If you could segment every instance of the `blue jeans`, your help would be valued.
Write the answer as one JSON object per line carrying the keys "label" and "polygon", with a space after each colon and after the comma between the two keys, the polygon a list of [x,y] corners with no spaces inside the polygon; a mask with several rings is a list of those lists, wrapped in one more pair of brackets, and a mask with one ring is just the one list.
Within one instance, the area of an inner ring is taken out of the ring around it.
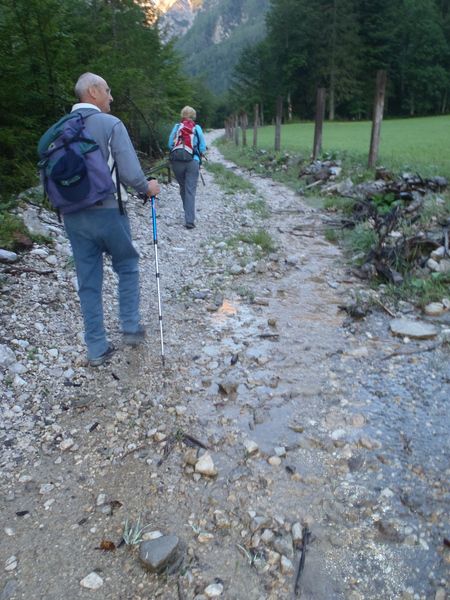
{"label": "blue jeans", "polygon": [[89,359],[99,358],[109,346],[104,326],[102,294],[103,278],[103,253],[109,254],[112,259],[112,266],[118,277],[119,307],[119,317],[123,333],[136,333],[140,328],[139,299],[139,255],[132,243],[129,220],[126,215],[121,215],[118,209],[113,208],[107,209],[96,208],[84,210],[64,216],[64,226],[72,247],[77,275],[81,308],[84,321],[85,339]]}

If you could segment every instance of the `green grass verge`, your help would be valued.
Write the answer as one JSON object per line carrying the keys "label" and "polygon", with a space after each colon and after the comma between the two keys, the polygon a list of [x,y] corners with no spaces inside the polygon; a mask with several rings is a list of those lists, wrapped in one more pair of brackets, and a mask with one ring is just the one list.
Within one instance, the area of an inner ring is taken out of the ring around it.
{"label": "green grass verge", "polygon": [[[450,177],[450,116],[441,116],[405,119],[388,119],[383,121],[381,128],[381,135],[378,164],[391,169],[419,171],[423,176],[440,175]],[[366,166],[368,156],[371,132],[371,121],[359,121],[357,122],[325,122],[323,130],[323,153],[329,157],[337,156]],[[309,122],[283,125],[281,132],[281,150],[291,152],[306,159],[310,157],[313,145],[314,123]],[[275,129],[272,125],[258,129],[258,147],[271,151],[274,146]]]}
{"label": "green grass verge", "polygon": [[216,183],[228,194],[233,194],[237,192],[241,192],[256,193],[256,190],[254,186],[243,178],[237,175],[231,170],[218,163],[209,163],[204,163],[209,172],[213,173]]}

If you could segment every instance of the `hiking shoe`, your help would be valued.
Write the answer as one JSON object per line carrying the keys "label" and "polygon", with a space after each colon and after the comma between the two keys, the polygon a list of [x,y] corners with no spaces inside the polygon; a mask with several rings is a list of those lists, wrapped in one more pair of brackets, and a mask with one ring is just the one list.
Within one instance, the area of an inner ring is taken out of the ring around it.
{"label": "hiking shoe", "polygon": [[133,333],[127,332],[123,332],[123,342],[127,345],[133,346],[137,346],[144,342],[146,335],[146,331],[144,327],[141,327],[138,331]]}
{"label": "hiking shoe", "polygon": [[186,229],[191,229],[195,228],[195,224],[193,223],[186,223],[185,226]]}
{"label": "hiking shoe", "polygon": [[97,367],[103,364],[109,360],[109,359],[115,351],[115,347],[111,344],[110,343],[107,349],[103,354],[96,358],[92,359],[88,359],[88,364],[93,367]]}

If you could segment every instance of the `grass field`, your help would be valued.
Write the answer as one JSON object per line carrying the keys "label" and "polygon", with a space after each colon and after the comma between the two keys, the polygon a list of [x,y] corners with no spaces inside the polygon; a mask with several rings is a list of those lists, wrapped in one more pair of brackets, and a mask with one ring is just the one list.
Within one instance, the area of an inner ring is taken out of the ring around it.
{"label": "grass field", "polygon": [[[439,175],[450,177],[450,116],[384,120],[381,129],[381,138],[378,164],[393,169],[419,170],[422,175]],[[336,154],[361,163],[366,164],[369,150],[371,130],[371,121],[362,122],[325,122],[323,130],[323,153]],[[314,123],[309,123],[282,125],[281,138],[282,150],[309,156],[312,151],[314,132]],[[274,145],[274,126],[267,126],[258,130],[258,147],[272,150]],[[251,145],[253,135],[249,132],[248,139]]]}

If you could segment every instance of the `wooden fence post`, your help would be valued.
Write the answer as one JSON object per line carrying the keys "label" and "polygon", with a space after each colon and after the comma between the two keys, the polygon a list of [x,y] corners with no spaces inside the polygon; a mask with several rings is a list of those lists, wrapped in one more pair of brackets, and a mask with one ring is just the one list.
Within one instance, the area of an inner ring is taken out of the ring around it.
{"label": "wooden fence post", "polygon": [[325,98],[326,92],[325,88],[317,88],[316,106],[315,127],[314,135],[313,156],[313,160],[316,160],[322,149],[322,138],[323,124],[325,112]]}
{"label": "wooden fence post", "polygon": [[243,147],[247,147],[247,135],[248,117],[246,112],[241,113],[241,119],[242,139],[242,143]]}
{"label": "wooden fence post", "polygon": [[373,117],[368,165],[369,169],[375,167],[378,155],[381,127],[383,116],[385,95],[387,75],[385,70],[378,70],[376,78],[376,88],[374,102]]}
{"label": "wooden fence post", "polygon": [[283,99],[281,95],[277,97],[276,108],[275,136],[275,151],[280,151],[281,145],[281,125],[282,119],[283,103]]}
{"label": "wooden fence post", "polygon": [[259,117],[258,104],[254,104],[254,115],[253,136],[253,148],[257,148],[257,141],[258,127]]}

